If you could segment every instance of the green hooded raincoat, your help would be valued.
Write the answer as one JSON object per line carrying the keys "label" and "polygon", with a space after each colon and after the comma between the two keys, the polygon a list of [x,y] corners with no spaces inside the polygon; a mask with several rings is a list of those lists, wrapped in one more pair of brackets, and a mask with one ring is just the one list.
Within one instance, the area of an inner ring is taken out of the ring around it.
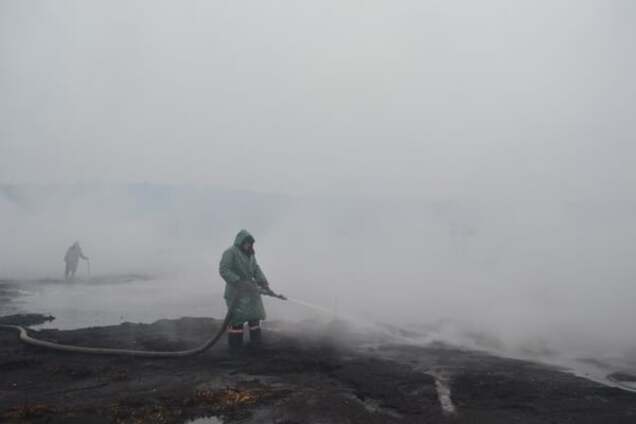
{"label": "green hooded raincoat", "polygon": [[245,230],[241,230],[236,237],[233,246],[229,248],[224,252],[219,265],[219,272],[226,283],[224,298],[229,308],[231,302],[235,295],[239,296],[238,302],[234,308],[231,320],[230,325],[235,326],[239,326],[247,321],[264,320],[266,316],[260,293],[255,291],[239,292],[236,286],[239,281],[247,281],[256,283],[260,285],[267,284],[267,280],[257,262],[254,254],[249,255],[242,251],[240,247],[248,237],[254,239],[249,232]]}

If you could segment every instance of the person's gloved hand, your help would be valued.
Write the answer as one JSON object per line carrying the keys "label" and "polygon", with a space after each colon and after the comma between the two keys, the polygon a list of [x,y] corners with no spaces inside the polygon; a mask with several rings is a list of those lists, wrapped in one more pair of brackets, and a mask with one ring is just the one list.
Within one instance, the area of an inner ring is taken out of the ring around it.
{"label": "person's gloved hand", "polygon": [[256,282],[255,282],[260,288],[266,291],[270,290],[268,282],[264,281],[258,281]]}
{"label": "person's gloved hand", "polygon": [[273,294],[274,293],[272,289],[270,287],[268,283],[264,283],[260,285],[261,289],[264,293],[271,294]]}
{"label": "person's gloved hand", "polygon": [[259,285],[261,290],[261,294],[262,294],[278,298],[283,300],[287,300],[287,297],[283,295],[276,293],[270,288],[268,284],[264,284],[266,285]]}

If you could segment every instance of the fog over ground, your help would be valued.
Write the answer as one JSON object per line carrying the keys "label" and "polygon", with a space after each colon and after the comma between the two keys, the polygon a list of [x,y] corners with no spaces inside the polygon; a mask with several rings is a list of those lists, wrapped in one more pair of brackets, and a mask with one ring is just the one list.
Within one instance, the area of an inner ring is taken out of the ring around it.
{"label": "fog over ground", "polygon": [[636,318],[636,199],[635,140],[636,82],[636,4],[630,1],[443,1],[207,2],[113,1],[108,2],[0,0],[0,278],[59,277],[64,249],[78,238],[99,273],[187,274],[218,289],[223,286],[216,272],[218,257],[241,227],[255,232],[259,260],[276,289],[374,321],[422,323],[453,320],[516,345],[536,343],[599,354],[636,352],[632,324]]}

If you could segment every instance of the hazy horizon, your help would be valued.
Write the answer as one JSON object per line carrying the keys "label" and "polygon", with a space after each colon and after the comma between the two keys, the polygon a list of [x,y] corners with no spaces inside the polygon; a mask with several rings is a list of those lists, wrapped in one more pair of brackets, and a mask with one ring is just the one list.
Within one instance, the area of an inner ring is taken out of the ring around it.
{"label": "hazy horizon", "polygon": [[636,101],[634,27],[636,8],[631,1],[548,1],[511,4],[502,0],[483,2],[323,2],[311,5],[271,3],[186,2],[178,6],[168,2],[120,1],[94,3],[2,0],[0,12],[0,180],[11,183],[44,182],[65,183],[151,181],[159,183],[211,184],[225,188],[296,194],[361,193],[443,195],[515,193],[525,190],[548,190],[556,195],[575,196],[593,191],[618,192],[636,182],[630,159],[635,156],[633,112]]}

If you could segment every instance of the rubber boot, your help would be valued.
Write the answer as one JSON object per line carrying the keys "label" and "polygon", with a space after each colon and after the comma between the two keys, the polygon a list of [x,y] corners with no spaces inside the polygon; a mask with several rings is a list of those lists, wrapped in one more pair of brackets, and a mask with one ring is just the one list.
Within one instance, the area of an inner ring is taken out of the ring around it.
{"label": "rubber boot", "polygon": [[262,340],[260,324],[257,320],[256,322],[249,322],[250,334],[250,340],[249,347],[257,349],[262,346]]}
{"label": "rubber boot", "polygon": [[241,349],[243,345],[243,330],[242,326],[238,327],[230,327],[227,334],[228,336],[228,346],[231,351],[237,351]]}

